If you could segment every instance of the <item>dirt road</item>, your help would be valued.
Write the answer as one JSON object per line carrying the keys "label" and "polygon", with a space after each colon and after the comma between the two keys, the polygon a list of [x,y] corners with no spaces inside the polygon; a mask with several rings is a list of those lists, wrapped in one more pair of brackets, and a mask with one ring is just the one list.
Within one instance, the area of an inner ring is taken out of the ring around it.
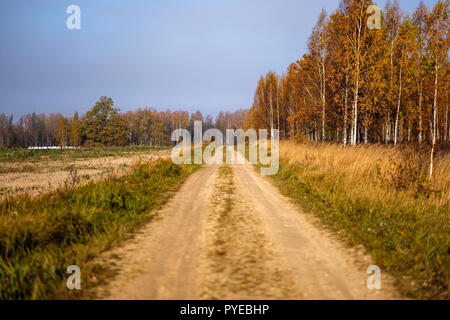
{"label": "dirt road", "polygon": [[105,263],[115,263],[118,275],[98,290],[98,297],[109,299],[385,299],[398,298],[390,277],[382,271],[381,278],[381,290],[369,290],[366,285],[368,275],[365,270],[373,261],[359,249],[347,248],[332,234],[325,230],[311,217],[292,204],[264,177],[260,176],[250,165],[232,166],[206,166],[193,174],[167,205],[157,214],[160,218],[147,226],[134,238],[121,247],[111,250],[102,258]]}

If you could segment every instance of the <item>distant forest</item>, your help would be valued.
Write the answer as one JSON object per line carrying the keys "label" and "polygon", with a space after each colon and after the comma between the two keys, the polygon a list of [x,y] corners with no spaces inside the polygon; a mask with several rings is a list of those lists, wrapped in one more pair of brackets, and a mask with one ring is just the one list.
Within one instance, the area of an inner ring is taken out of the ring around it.
{"label": "distant forest", "polygon": [[13,122],[13,117],[0,113],[0,147],[60,146],[113,146],[136,145],[159,146],[170,145],[172,131],[178,128],[186,128],[193,131],[193,124],[195,120],[203,121],[203,131],[212,128],[217,128],[224,132],[227,128],[241,128],[248,115],[248,110],[238,110],[234,112],[220,112],[215,119],[209,115],[205,116],[199,111],[190,114],[185,111],[158,111],[151,108],[147,108],[121,113],[119,109],[114,107],[113,99],[102,96],[92,109],[81,117],[76,111],[72,117],[65,117],[60,114],[27,114],[21,117],[17,122]]}

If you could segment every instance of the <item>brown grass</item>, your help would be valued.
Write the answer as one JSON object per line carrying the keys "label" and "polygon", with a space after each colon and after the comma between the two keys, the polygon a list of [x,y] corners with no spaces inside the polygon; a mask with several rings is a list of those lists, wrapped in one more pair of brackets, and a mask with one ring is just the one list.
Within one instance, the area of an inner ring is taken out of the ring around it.
{"label": "brown grass", "polygon": [[[316,167],[315,169],[320,173],[333,175],[341,173],[346,173],[339,183],[347,183],[348,190],[356,194],[365,194],[372,193],[378,197],[382,194],[388,197],[397,197],[399,192],[393,193],[392,188],[398,185],[398,180],[410,178],[403,185],[402,192],[407,198],[417,193],[417,183],[428,183],[430,190],[440,191],[440,196],[432,199],[438,204],[445,202],[450,202],[450,154],[442,155],[436,160],[433,178],[430,182],[427,177],[428,167],[428,154],[419,151],[406,148],[380,145],[374,145],[349,147],[333,144],[299,144],[292,142],[280,142],[280,158],[286,160],[290,163],[301,163]],[[371,192],[369,187],[375,188]]]}
{"label": "brown grass", "polygon": [[441,152],[438,154],[432,181],[427,176],[429,155],[425,146],[400,146],[396,147],[379,145],[349,147],[327,144],[299,144],[283,141],[280,145],[280,171],[273,179],[283,193],[291,198],[308,212],[318,216],[326,226],[337,232],[352,245],[363,245],[382,269],[396,276],[398,289],[404,294],[416,298],[429,298],[448,299],[450,295],[450,169],[450,154]]}
{"label": "brown grass", "polygon": [[57,189],[62,187],[67,183],[73,183],[73,174],[76,174],[77,184],[82,185],[92,181],[99,181],[112,174],[120,176],[127,173],[127,169],[135,163],[141,161],[151,161],[158,158],[164,158],[168,157],[168,151],[148,151],[144,154],[140,153],[84,159],[64,159],[52,160],[44,159],[36,161],[35,159],[22,161],[8,162],[0,162],[0,199],[10,196],[14,196],[18,194],[28,194],[33,196],[37,196]]}

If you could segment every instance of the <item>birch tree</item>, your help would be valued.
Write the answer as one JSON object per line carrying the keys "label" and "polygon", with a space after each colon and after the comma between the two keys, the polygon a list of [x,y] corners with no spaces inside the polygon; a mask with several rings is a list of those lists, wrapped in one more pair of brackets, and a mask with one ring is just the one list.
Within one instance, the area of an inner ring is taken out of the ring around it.
{"label": "birch tree", "polygon": [[432,125],[431,136],[432,144],[430,157],[429,174],[430,178],[433,176],[433,161],[437,135],[438,107],[437,103],[438,99],[439,79],[439,73],[442,67],[447,64],[448,60],[449,42],[448,36],[449,22],[449,0],[444,1],[439,1],[433,9],[428,18],[427,40],[428,44],[427,50],[429,65],[433,68],[434,78],[434,91],[432,113]]}

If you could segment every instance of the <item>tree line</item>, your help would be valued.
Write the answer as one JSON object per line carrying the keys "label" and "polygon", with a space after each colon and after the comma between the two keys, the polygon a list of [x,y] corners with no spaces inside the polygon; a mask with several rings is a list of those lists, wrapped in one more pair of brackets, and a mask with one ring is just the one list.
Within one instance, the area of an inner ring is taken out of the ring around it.
{"label": "tree line", "polygon": [[193,132],[194,121],[203,121],[203,131],[212,128],[217,128],[221,130],[241,128],[248,115],[248,110],[238,110],[234,112],[220,112],[215,119],[209,115],[204,117],[199,110],[191,114],[186,111],[160,111],[150,108],[146,108],[121,113],[119,108],[114,108],[114,101],[108,97],[101,97],[90,110],[80,117],[76,111],[72,117],[65,117],[61,114],[39,114],[33,113],[22,116],[17,122],[13,122],[13,117],[5,114],[0,114],[0,147],[61,146],[114,146],[137,145],[157,146],[170,145],[172,131],[179,128],[186,128]]}
{"label": "tree line", "polygon": [[422,2],[412,15],[405,14],[401,9],[398,1],[388,1],[381,15],[381,29],[369,29],[366,22],[370,16],[366,11],[373,2],[369,0],[341,0],[338,9],[330,15],[322,11],[308,41],[308,52],[289,66],[286,72],[280,76],[273,72],[269,72],[260,78],[254,96],[254,102],[245,123],[246,128],[280,129],[280,137],[303,140],[339,142],[344,144],[373,143],[429,142],[433,146],[438,142],[450,142],[450,133],[448,119],[449,89],[450,79],[448,54],[449,46],[448,32],[449,26],[449,0],[441,0],[430,10]]}

